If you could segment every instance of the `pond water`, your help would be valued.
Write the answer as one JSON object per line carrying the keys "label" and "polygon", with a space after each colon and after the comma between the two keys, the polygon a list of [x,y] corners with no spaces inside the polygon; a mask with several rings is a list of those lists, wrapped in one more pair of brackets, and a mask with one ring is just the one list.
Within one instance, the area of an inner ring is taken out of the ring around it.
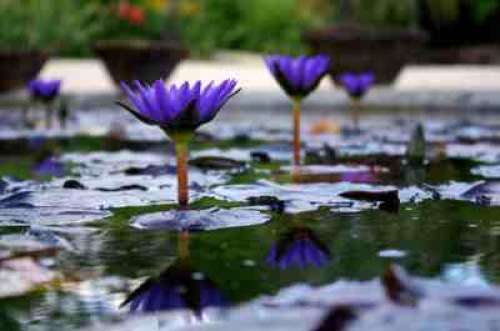
{"label": "pond water", "polygon": [[[64,130],[34,134],[11,126],[7,120],[1,137],[0,186],[0,330],[70,330],[101,321],[120,320],[131,311],[152,311],[188,308],[200,317],[205,307],[230,307],[275,293],[294,284],[325,285],[341,280],[369,280],[379,277],[392,262],[401,265],[411,274],[455,284],[483,286],[500,285],[500,125],[493,115],[461,115],[418,111],[365,112],[361,132],[351,131],[344,113],[329,111],[305,112],[304,158],[310,167],[303,167],[301,176],[290,176],[289,112],[227,111],[229,113],[203,132],[192,145],[190,179],[193,214],[181,215],[175,212],[175,165],[171,149],[156,130],[136,126],[131,119],[93,110],[77,113],[79,119]],[[406,152],[418,121],[423,123],[427,143],[425,163],[409,162]],[[179,227],[161,220],[171,218],[190,225]],[[171,294],[171,300],[160,299]]]}

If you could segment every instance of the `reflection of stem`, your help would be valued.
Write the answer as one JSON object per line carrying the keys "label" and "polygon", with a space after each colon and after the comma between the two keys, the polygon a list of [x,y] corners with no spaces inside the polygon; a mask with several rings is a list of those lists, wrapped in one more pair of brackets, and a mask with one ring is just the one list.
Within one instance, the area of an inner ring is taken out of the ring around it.
{"label": "reflection of stem", "polygon": [[301,99],[294,99],[293,102],[293,111],[294,133],[294,138],[293,142],[294,146],[294,166],[299,166],[301,162],[301,155],[300,151],[301,151],[300,128],[301,103]]}
{"label": "reflection of stem", "polygon": [[29,120],[28,115],[30,106],[27,104],[23,106],[22,111],[22,118],[23,124],[24,126],[28,126]]}
{"label": "reflection of stem", "polygon": [[189,253],[189,246],[190,238],[189,233],[188,231],[184,231],[180,233],[179,232],[178,241],[178,254],[179,258],[184,259],[188,258],[190,254]]}
{"label": "reflection of stem", "polygon": [[188,176],[187,172],[188,154],[188,144],[183,142],[178,142],[175,144],[177,163],[177,167],[178,189],[178,200],[179,206],[183,209],[187,209],[189,200],[188,195]]}
{"label": "reflection of stem", "polygon": [[361,105],[359,100],[357,99],[353,99],[352,102],[352,108],[351,115],[353,127],[356,131],[357,129],[358,131],[359,127],[360,109]]}

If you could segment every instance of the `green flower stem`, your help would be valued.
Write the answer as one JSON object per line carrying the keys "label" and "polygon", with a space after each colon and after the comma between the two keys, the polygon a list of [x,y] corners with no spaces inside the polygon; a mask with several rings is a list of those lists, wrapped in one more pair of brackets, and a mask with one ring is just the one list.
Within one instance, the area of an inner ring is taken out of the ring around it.
{"label": "green flower stem", "polygon": [[47,103],[49,104],[46,104],[45,115],[45,124],[47,129],[51,129],[53,124],[53,108],[51,103]]}
{"label": "green flower stem", "polygon": [[185,142],[175,142],[176,160],[177,164],[176,164],[178,184],[178,202],[181,209],[187,209],[189,201],[188,186],[188,173],[187,169],[188,163],[188,144]]}
{"label": "green flower stem", "polygon": [[29,104],[25,104],[22,109],[22,118],[23,124],[24,126],[28,126],[29,122],[29,110],[30,108]]}
{"label": "green flower stem", "polygon": [[293,113],[294,133],[293,137],[294,155],[294,166],[300,166],[301,160],[301,142],[300,133],[301,125],[300,121],[301,111],[301,98],[293,98]]}

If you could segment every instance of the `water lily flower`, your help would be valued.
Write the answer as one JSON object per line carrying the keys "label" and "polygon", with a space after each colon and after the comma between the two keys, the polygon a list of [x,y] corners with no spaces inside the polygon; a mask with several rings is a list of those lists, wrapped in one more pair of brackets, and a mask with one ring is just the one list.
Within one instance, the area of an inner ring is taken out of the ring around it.
{"label": "water lily flower", "polygon": [[54,101],[58,96],[60,92],[61,84],[61,80],[49,80],[33,79],[28,84],[28,90],[33,98],[33,99],[41,101],[47,103]]}
{"label": "water lily flower", "polygon": [[350,73],[346,73],[340,76],[340,82],[347,92],[352,98],[358,99],[363,97],[367,93],[374,83],[375,78],[372,72],[368,72],[359,74]]}
{"label": "water lily flower", "polygon": [[324,76],[328,73],[330,66],[330,60],[328,56],[323,55],[309,56],[311,57],[301,56],[296,58],[284,55],[272,55],[265,58],[267,67],[278,83],[288,96],[293,100],[294,126],[294,163],[296,166],[300,165],[300,120],[301,104],[302,100],[315,90]]}
{"label": "water lily flower", "polygon": [[357,74],[353,73],[346,73],[340,76],[339,80],[345,90],[349,95],[353,102],[353,108],[352,113],[353,123],[356,129],[359,127],[359,100],[361,100],[373,85],[375,81],[374,73],[369,72]]}
{"label": "water lily flower", "polygon": [[[40,101],[45,104],[46,110],[46,125],[48,129],[52,126],[53,110],[52,104],[55,99],[59,96],[61,87],[61,80],[48,80],[34,79],[29,82],[27,88],[33,100]],[[26,123],[28,115],[27,110],[23,117]]]}
{"label": "water lily flower", "polygon": [[119,102],[117,103],[128,111],[143,123],[160,127],[174,142],[176,147],[178,182],[178,199],[181,207],[186,207],[188,203],[187,176],[188,144],[197,128],[213,119],[221,109],[241,89],[236,89],[237,81],[228,79],[219,84],[210,83],[204,86],[198,81],[192,85],[186,82],[179,86],[172,84],[167,88],[162,80],[157,80],[152,86],[144,85],[137,81],[134,84],[133,88],[122,82],[122,87],[132,106]]}
{"label": "water lily flower", "polygon": [[311,265],[317,267],[321,267],[327,263],[331,257],[329,250],[318,238],[311,229],[304,227],[296,227],[284,234],[282,238],[272,247],[266,258],[266,263],[271,266],[284,270],[293,267],[304,268]]}

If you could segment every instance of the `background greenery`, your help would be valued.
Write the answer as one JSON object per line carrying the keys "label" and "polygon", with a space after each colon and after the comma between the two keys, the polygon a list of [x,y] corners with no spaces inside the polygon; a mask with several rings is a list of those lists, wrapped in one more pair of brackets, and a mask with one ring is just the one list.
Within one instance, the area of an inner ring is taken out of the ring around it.
{"label": "background greenery", "polygon": [[[489,19],[500,10],[500,0],[271,0],[81,0],[1,0],[0,5],[0,50],[11,50],[43,48],[65,56],[86,56],[91,54],[91,44],[98,39],[114,39],[129,38],[152,39],[179,37],[196,54],[206,55],[218,48],[271,52],[299,53],[304,51],[301,36],[305,29],[346,21],[353,21],[372,26],[419,26],[419,9],[423,4],[428,7],[433,21],[440,22],[452,22],[460,18],[465,9],[476,23]],[[120,3],[126,3],[141,9],[145,18],[141,24],[133,24],[118,16]]]}

